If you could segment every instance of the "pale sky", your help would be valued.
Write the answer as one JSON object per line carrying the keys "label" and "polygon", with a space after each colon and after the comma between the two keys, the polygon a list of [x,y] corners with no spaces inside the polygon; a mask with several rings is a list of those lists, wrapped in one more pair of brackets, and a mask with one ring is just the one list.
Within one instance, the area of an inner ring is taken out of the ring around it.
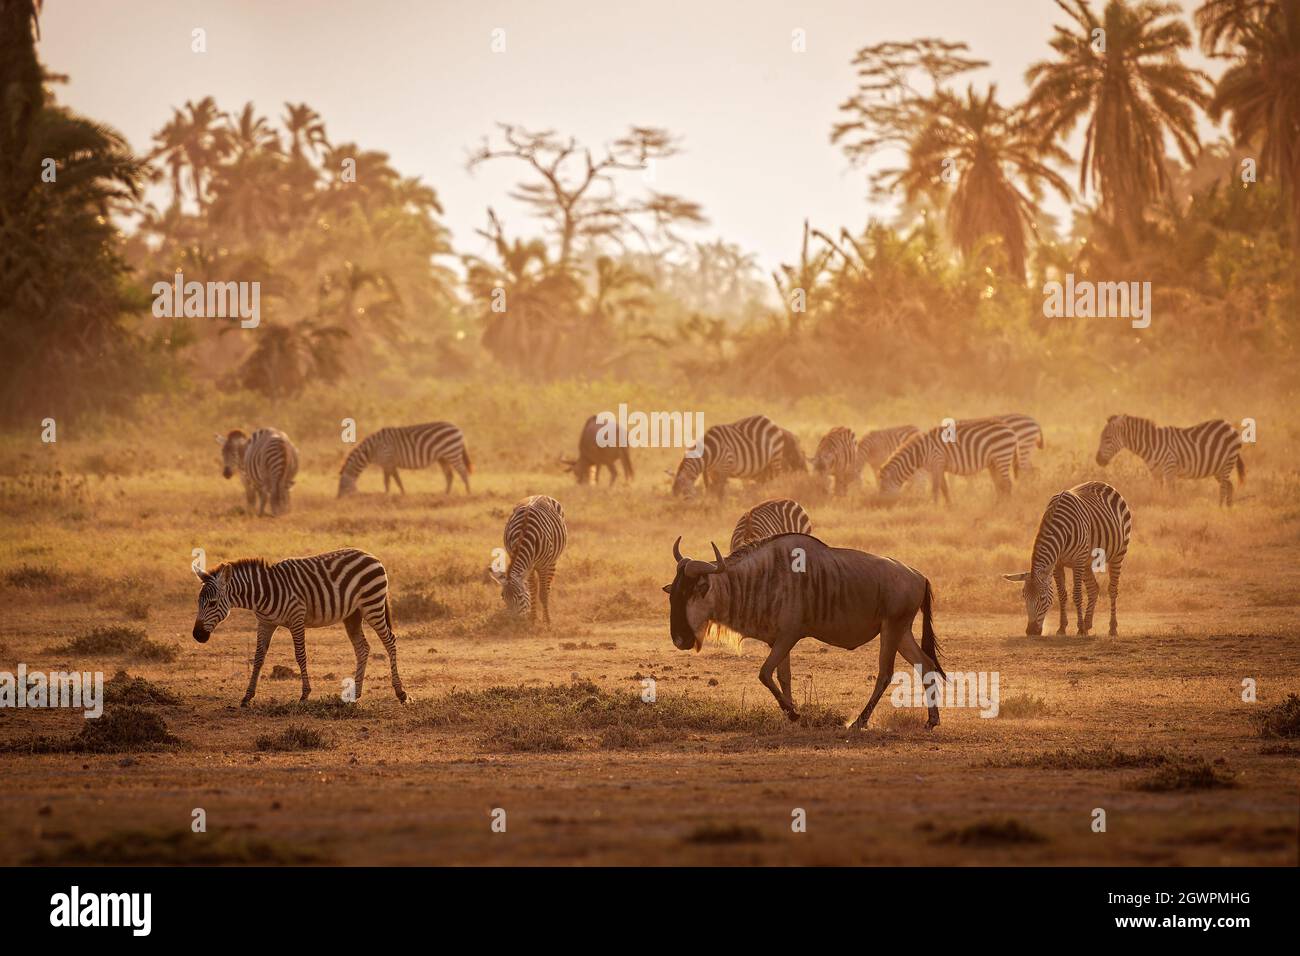
{"label": "pale sky", "polygon": [[[52,71],[71,74],[58,96],[73,108],[120,129],[141,153],[177,105],[212,94],[221,109],[236,113],[248,99],[277,120],[286,101],[305,101],[323,115],[331,140],[388,152],[400,173],[419,176],[438,191],[458,252],[483,252],[484,241],[474,233],[492,204],[512,237],[541,229],[504,196],[525,168],[504,162],[465,172],[465,153],[500,121],[570,133],[589,144],[604,144],[632,124],[666,127],[681,138],[684,154],[658,164],[655,187],[700,202],[711,223],[691,236],[728,239],[757,254],[764,268],[796,258],[803,217],[833,234],[842,226],[859,229],[870,215],[865,178],[828,139],[838,106],[855,87],[851,58],[865,44],[927,36],[968,42],[972,54],[994,65],[969,77],[977,83],[996,82],[1006,104],[1024,95],[1024,67],[1050,53],[1046,39],[1063,16],[1051,0],[817,0],[809,3],[752,0],[223,0],[46,0],[39,55]],[[207,53],[191,52],[191,30],[207,30]],[[806,30],[807,53],[791,52],[791,32]],[[491,50],[493,28],[505,29],[506,52]]]}

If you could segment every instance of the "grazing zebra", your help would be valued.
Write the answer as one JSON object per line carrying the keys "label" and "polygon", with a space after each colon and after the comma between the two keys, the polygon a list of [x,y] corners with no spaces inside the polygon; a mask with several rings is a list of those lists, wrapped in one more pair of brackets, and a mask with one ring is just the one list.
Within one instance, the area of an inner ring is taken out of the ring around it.
{"label": "grazing zebra", "polygon": [[383,428],[367,436],[348,456],[339,475],[338,497],[355,493],[358,477],[373,460],[383,468],[385,493],[389,492],[390,478],[404,495],[405,491],[397,468],[423,469],[436,462],[442,469],[446,482],[445,492],[450,494],[454,473],[459,475],[468,494],[470,490],[469,476],[473,471],[461,428],[447,422],[434,422],[424,424]]}
{"label": "grazing zebra", "polygon": [[907,438],[920,432],[913,424],[893,427],[869,431],[859,441],[857,447],[859,472],[866,465],[870,465],[877,476],[882,465]]}
{"label": "grazing zebra", "polygon": [[799,503],[787,497],[763,501],[743,514],[734,529],[730,547],[733,552],[746,545],[778,534],[793,533],[812,534],[811,520]]}
{"label": "grazing zebra", "polygon": [[990,416],[986,419],[975,419],[956,423],[960,425],[983,420],[993,420],[1008,426],[1015,433],[1017,441],[1017,467],[1022,473],[1033,468],[1029,457],[1034,448],[1042,449],[1044,445],[1043,433],[1041,427],[1035,419],[1021,413],[1010,413],[1001,415]]}
{"label": "grazing zebra", "polygon": [[223,476],[228,480],[238,471],[244,486],[247,504],[250,510],[257,501],[259,516],[264,515],[268,502],[273,516],[278,516],[288,510],[290,489],[294,482],[298,468],[298,452],[286,434],[274,428],[259,428],[250,436],[238,429],[230,431],[226,436],[216,435],[216,441],[222,446]]}
{"label": "grazing zebra", "polygon": [[[1121,569],[1131,540],[1132,519],[1129,507],[1118,491],[1105,482],[1093,481],[1080,484],[1052,497],[1043,514],[1033,546],[1030,571],[1003,575],[1009,581],[1024,582],[1023,593],[1027,615],[1026,635],[1041,636],[1045,616],[1052,603],[1052,585],[1054,577],[1060,608],[1058,635],[1065,635],[1067,622],[1065,572],[1068,567],[1073,571],[1073,590],[1079,636],[1090,632],[1099,589],[1093,566],[1104,561],[1107,569],[1110,610],[1109,636],[1118,634],[1116,609]],[[1081,591],[1087,588],[1086,614],[1083,604]]]}
{"label": "grazing zebra", "polygon": [[567,528],[562,507],[555,499],[545,495],[533,495],[518,503],[513,510],[505,527],[504,542],[510,561],[504,573],[490,567],[489,573],[494,581],[502,587],[502,598],[507,608],[519,617],[526,617],[535,622],[539,598],[545,625],[550,623],[549,594],[558,559],[567,545]]}
{"label": "grazing zebra", "polygon": [[1175,478],[1215,478],[1220,486],[1220,506],[1232,506],[1234,491],[1230,476],[1235,466],[1240,484],[1244,484],[1246,475],[1244,463],[1240,456],[1242,444],[1240,436],[1230,423],[1222,420],[1210,420],[1190,427],[1158,426],[1148,419],[1125,415],[1112,415],[1103,430],[1095,461],[1105,467],[1121,449],[1127,448],[1143,460],[1160,486],[1170,485]]}
{"label": "grazing zebra", "polygon": [[240,706],[251,703],[273,633],[279,627],[289,628],[302,681],[301,701],[308,699],[310,692],[305,645],[305,629],[326,626],[343,621],[356,656],[354,700],[361,695],[370,646],[362,630],[363,621],[378,635],[389,657],[393,690],[400,702],[408,700],[398,673],[395,635],[392,631],[386,570],[380,561],[370,554],[350,548],[308,557],[292,558],[270,563],[260,559],[244,559],[222,564],[209,573],[193,567],[201,583],[193,638],[205,644],[233,607],[253,610],[257,618],[257,643],[250,682]]}
{"label": "grazing zebra", "polygon": [[[786,432],[763,415],[755,415],[727,424],[714,425],[708,428],[703,437],[702,453],[698,456],[684,455],[673,478],[673,495],[693,495],[695,481],[703,474],[706,490],[712,490],[722,498],[728,478],[751,478],[763,480],[782,470],[784,456],[791,454]],[[797,440],[793,446],[797,452]]]}
{"label": "grazing zebra", "polygon": [[617,464],[621,462],[626,480],[630,481],[634,477],[625,430],[615,426],[616,445],[602,446],[599,440],[602,423],[598,416],[592,415],[587,420],[580,435],[578,455],[576,459],[560,458],[560,463],[573,473],[578,484],[585,485],[591,481],[594,468],[595,483],[599,484],[601,468],[607,468],[610,473],[610,485],[615,484],[618,477]]}
{"label": "grazing zebra", "polygon": [[813,472],[823,475],[833,482],[835,494],[840,495],[846,493],[850,485],[860,480],[860,470],[854,432],[845,426],[835,426],[819,442],[813,460]]}
{"label": "grazing zebra", "polygon": [[1011,475],[1018,472],[1016,435],[1006,426],[990,419],[954,424],[950,441],[944,440],[949,428],[940,426],[906,439],[882,466],[879,472],[880,490],[887,495],[897,494],[905,483],[921,469],[930,474],[933,497],[936,503],[941,490],[947,504],[951,501],[945,474],[972,475],[984,469],[989,471],[1000,498],[1010,493],[1012,484]]}

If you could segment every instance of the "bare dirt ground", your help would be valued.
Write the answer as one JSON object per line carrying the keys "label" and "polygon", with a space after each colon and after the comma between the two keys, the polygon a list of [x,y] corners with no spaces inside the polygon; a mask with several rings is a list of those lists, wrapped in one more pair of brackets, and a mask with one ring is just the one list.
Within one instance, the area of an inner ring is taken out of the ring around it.
{"label": "bare dirt ground", "polygon": [[[1261,736],[1256,718],[1300,688],[1296,616],[1300,601],[1294,477],[1260,478],[1237,509],[1218,510],[1211,483],[1183,484],[1174,499],[1159,498],[1133,464],[1093,474],[1064,451],[1021,485],[1011,506],[996,505],[986,479],[955,484],[956,506],[936,512],[918,489],[894,510],[820,496],[810,487],[740,490],[725,505],[673,502],[652,477],[618,489],[581,489],[547,474],[478,476],[474,496],[441,497],[441,476],[411,474],[405,499],[377,496],[371,474],[359,498],[337,503],[327,467],[308,458],[291,515],[275,520],[243,516],[237,487],[195,467],[92,482],[90,491],[8,502],[0,567],[0,668],[125,670],[174,695],[176,703],[144,704],[181,743],[159,749],[96,753],[28,753],[37,739],[69,740],[87,722],[70,711],[0,709],[0,862],[310,862],[348,864],[1296,864],[1300,850],[1300,743]],[[805,641],[793,652],[795,695],[810,717],[804,725],[787,724],[756,677],[765,647],[706,645],[702,654],[676,652],[668,638],[666,596],[672,537],[685,532],[688,554],[725,540],[742,507],[782,489],[802,495],[824,540],[898,556],[934,581],[936,624],[949,670],[999,672],[1001,714],[986,720],[973,709],[945,709],[939,729],[926,731],[923,711],[882,704],[865,732],[851,734],[837,723],[862,708],[878,665],[876,643],[851,653]],[[315,706],[296,709],[299,685],[287,632],[276,634],[254,706],[240,710],[253,636],[251,614],[236,611],[204,647],[189,638],[197,587],[188,569],[192,547],[205,547],[209,564],[248,554],[281,557],[351,544],[384,558],[392,580],[401,673],[416,702],[398,705],[377,640],[360,705],[329,706],[354,663],[342,626],[307,633]],[[1099,604],[1100,635],[1055,637],[1026,638],[1018,589],[997,576],[1024,567],[1038,514],[1050,492],[1089,477],[1108,477],[1128,496],[1137,520],[1121,592],[1119,638],[1105,637],[1105,595]],[[511,504],[537,490],[558,495],[568,510],[571,546],[559,569],[550,629],[512,628],[500,619],[498,593],[479,579]],[[66,642],[106,626],[137,630],[175,654],[174,661],[141,659],[140,652],[67,651]],[[323,749],[259,750],[258,738],[293,729]],[[645,678],[654,678],[658,701],[640,702]],[[194,810],[206,812],[207,833],[191,832]],[[1256,681],[1258,702],[1242,701],[1244,679]],[[802,809],[807,832],[791,829]]]}

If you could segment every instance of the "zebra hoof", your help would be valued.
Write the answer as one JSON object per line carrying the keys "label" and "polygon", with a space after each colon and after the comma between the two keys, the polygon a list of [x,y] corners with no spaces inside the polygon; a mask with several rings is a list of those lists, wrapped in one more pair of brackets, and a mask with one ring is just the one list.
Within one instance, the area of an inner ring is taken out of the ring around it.
{"label": "zebra hoof", "polygon": [[412,700],[404,690],[399,690],[396,694],[398,701],[404,704],[410,702]]}

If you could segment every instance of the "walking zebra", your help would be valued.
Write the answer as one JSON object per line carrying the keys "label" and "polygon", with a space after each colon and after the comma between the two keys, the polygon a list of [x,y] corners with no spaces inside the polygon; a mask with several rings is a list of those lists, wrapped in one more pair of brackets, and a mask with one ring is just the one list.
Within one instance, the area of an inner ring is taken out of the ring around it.
{"label": "walking zebra", "polygon": [[1219,504],[1232,506],[1234,491],[1230,477],[1235,466],[1240,485],[1245,483],[1245,467],[1240,455],[1242,444],[1240,436],[1230,423],[1222,420],[1210,420],[1190,427],[1158,426],[1148,419],[1125,415],[1110,416],[1102,434],[1095,461],[1105,467],[1121,449],[1127,448],[1143,460],[1160,487],[1171,484],[1174,478],[1216,478],[1220,488]]}
{"label": "walking zebra", "polygon": [[1034,448],[1040,449],[1044,447],[1043,433],[1041,427],[1035,419],[1020,413],[1007,414],[991,416],[987,419],[975,419],[957,423],[959,425],[984,420],[993,420],[1008,426],[1015,433],[1017,442],[1017,467],[1022,473],[1033,468],[1029,457]]}
{"label": "walking zebra", "polygon": [[833,483],[835,494],[840,495],[846,493],[850,485],[860,480],[860,470],[854,432],[845,426],[836,426],[827,433],[818,444],[813,460],[813,472],[825,476]]}
{"label": "walking zebra", "polygon": [[507,608],[519,617],[526,617],[535,622],[539,598],[545,625],[550,623],[549,594],[558,559],[567,545],[567,528],[562,507],[555,499],[545,495],[533,495],[517,503],[506,524],[504,535],[505,548],[510,560],[504,572],[493,567],[488,570],[493,580],[502,587],[502,598]]}
{"label": "walking zebra", "polygon": [[812,534],[811,520],[799,503],[787,497],[763,501],[743,514],[734,529],[730,547],[733,552],[744,546],[778,534],[789,533]]}
{"label": "walking zebra", "polygon": [[946,504],[951,502],[945,474],[972,475],[984,469],[989,471],[1000,497],[1011,493],[1011,475],[1017,472],[1016,435],[1007,426],[993,420],[980,420],[944,426],[940,426],[908,438],[881,467],[879,474],[880,490],[887,495],[897,494],[908,480],[921,469],[927,471],[930,476],[933,499],[937,502],[941,490]]}
{"label": "walking zebra", "polygon": [[301,701],[310,695],[304,630],[343,622],[356,656],[353,700],[360,698],[370,649],[362,629],[363,621],[378,635],[389,658],[393,690],[400,702],[408,700],[398,673],[396,640],[391,624],[387,574],[381,562],[369,553],[349,548],[313,556],[285,559],[271,564],[259,558],[237,560],[222,564],[209,573],[193,567],[201,583],[193,638],[205,644],[233,607],[252,610],[257,616],[257,643],[250,682],[240,706],[251,703],[273,633],[279,626],[290,629],[302,684]]}
{"label": "walking zebra", "polygon": [[230,479],[238,471],[244,486],[247,505],[251,510],[256,500],[259,516],[264,515],[268,502],[273,516],[278,516],[288,510],[290,489],[294,482],[298,468],[298,452],[286,434],[274,428],[259,428],[250,436],[238,429],[230,431],[226,436],[216,435],[216,440],[222,447],[223,477]]}
{"label": "walking zebra", "polygon": [[347,457],[339,477],[338,498],[354,493],[359,476],[373,460],[383,469],[385,494],[389,491],[391,478],[404,495],[404,489],[398,468],[423,469],[436,462],[442,469],[446,482],[445,492],[450,494],[454,473],[460,476],[468,494],[470,490],[469,476],[473,471],[461,428],[447,422],[433,422],[424,424],[383,428],[366,437]]}
{"label": "walking zebra", "polygon": [[[1024,582],[1023,593],[1027,615],[1026,635],[1040,637],[1046,613],[1052,604],[1052,584],[1054,578],[1060,607],[1058,635],[1065,635],[1067,623],[1065,569],[1073,570],[1073,591],[1079,635],[1087,635],[1091,629],[1099,589],[1095,573],[1103,563],[1107,569],[1110,606],[1109,636],[1118,634],[1116,609],[1121,569],[1130,543],[1132,524],[1130,508],[1117,490],[1103,482],[1092,480],[1052,496],[1043,514],[1033,546],[1030,571],[1003,575],[1009,581]],[[1087,589],[1086,614],[1083,604],[1081,591]]]}
{"label": "walking zebra", "polygon": [[684,456],[673,478],[673,495],[693,495],[695,481],[703,475],[706,490],[712,490],[722,498],[728,478],[751,478],[763,480],[782,470],[783,456],[789,453],[787,433],[764,415],[754,415],[732,423],[710,426],[705,433],[699,455],[689,453]]}
{"label": "walking zebra", "polygon": [[919,430],[913,424],[869,431],[859,441],[857,447],[859,472],[866,465],[870,465],[877,476],[882,465],[905,440],[913,435],[919,434]]}

